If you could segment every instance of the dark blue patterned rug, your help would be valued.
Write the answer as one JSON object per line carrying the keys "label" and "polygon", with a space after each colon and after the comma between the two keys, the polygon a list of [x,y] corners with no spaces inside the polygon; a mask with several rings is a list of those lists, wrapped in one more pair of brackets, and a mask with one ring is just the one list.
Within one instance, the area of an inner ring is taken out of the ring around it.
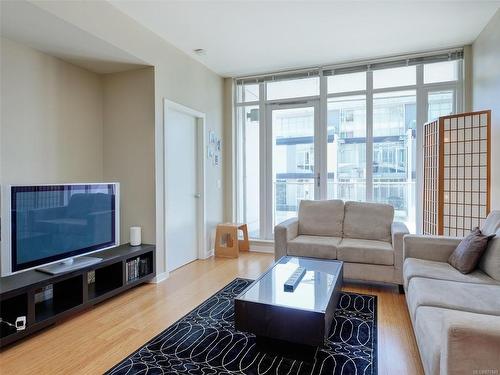
{"label": "dark blue patterned rug", "polygon": [[223,374],[294,374],[377,375],[377,331],[376,296],[342,293],[332,324],[329,339],[325,346],[317,350],[314,362],[302,362],[259,352],[255,345],[255,336],[235,330],[233,318],[233,299],[253,281],[243,279],[236,279],[224,288],[107,372],[107,374],[179,374],[200,375]]}

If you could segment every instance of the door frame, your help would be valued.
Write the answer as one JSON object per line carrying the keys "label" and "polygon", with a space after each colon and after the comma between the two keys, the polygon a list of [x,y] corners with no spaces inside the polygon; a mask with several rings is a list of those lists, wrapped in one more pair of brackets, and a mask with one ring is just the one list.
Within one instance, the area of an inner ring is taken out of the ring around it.
{"label": "door frame", "polygon": [[[326,168],[326,161],[322,161],[322,155],[326,154],[326,142],[322,142],[324,130],[322,124],[320,113],[320,102],[319,98],[307,98],[301,99],[274,101],[266,104],[265,109],[265,131],[261,132],[261,143],[265,148],[266,162],[264,167],[265,169],[261,175],[261,194],[264,193],[265,199],[261,203],[261,234],[262,232],[267,240],[272,239],[273,227],[273,202],[274,198],[273,189],[273,167],[272,120],[272,112],[275,110],[280,110],[300,108],[308,108],[312,107],[314,111],[314,199],[322,199],[324,189],[326,188],[322,182]],[[318,186],[318,176],[320,181]]]}
{"label": "door frame", "polygon": [[168,220],[166,210],[167,200],[168,194],[166,180],[167,176],[168,166],[165,159],[167,147],[167,127],[169,124],[169,112],[173,110],[195,117],[197,121],[197,148],[198,152],[197,159],[197,189],[201,196],[197,200],[197,259],[205,259],[210,255],[208,250],[206,216],[206,163],[205,159],[206,139],[206,114],[164,98],[163,139],[163,159],[164,163],[163,188],[163,207],[161,207],[164,217],[164,224],[162,229],[166,232],[163,238],[163,244],[165,251],[164,267],[167,274],[169,273],[168,260],[168,255],[169,251],[167,233]]}

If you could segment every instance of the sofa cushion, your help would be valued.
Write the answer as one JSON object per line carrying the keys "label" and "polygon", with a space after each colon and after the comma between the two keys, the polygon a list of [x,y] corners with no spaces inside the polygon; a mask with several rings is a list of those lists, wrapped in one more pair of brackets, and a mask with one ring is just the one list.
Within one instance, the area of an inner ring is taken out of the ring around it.
{"label": "sofa cushion", "polygon": [[[440,375],[440,370],[441,356],[446,355],[446,351],[442,350],[443,342],[445,335],[445,323],[451,321],[455,322],[459,321],[468,326],[473,327],[476,325],[488,327],[493,330],[500,328],[500,319],[489,315],[472,313],[461,311],[430,307],[420,307],[417,311],[414,327],[415,335],[417,340],[422,361],[426,374],[433,375]],[[453,353],[454,357],[454,361],[458,360],[464,361],[462,368],[472,367],[463,373],[472,374],[474,368],[478,368],[474,364],[464,353]],[[470,346],[474,339],[471,337],[466,337]],[[459,368],[461,365],[454,362]],[[455,341],[458,335],[455,335]],[[494,326],[491,326],[492,322]]]}
{"label": "sofa cushion", "polygon": [[407,287],[411,279],[415,277],[462,282],[466,283],[489,284],[495,284],[500,285],[500,283],[490,277],[481,270],[476,270],[466,275],[462,274],[448,263],[411,258],[407,258],[404,263],[403,270],[404,285]]}
{"label": "sofa cushion", "polygon": [[422,307],[417,310],[417,313],[414,322],[414,330],[423,366],[426,374],[431,375],[439,375],[440,371],[440,364],[442,332],[442,316],[445,309],[430,307]]}
{"label": "sofa cushion", "polygon": [[303,200],[300,202],[298,215],[299,221],[299,234],[308,235],[342,237],[342,232],[344,216],[344,202],[341,200],[327,200],[321,201]]}
{"label": "sofa cushion", "polygon": [[481,230],[485,234],[496,234],[496,237],[491,240],[490,241],[487,249],[480,260],[478,267],[480,269],[496,280],[500,281],[500,210],[493,210],[488,215]]}
{"label": "sofa cushion", "polygon": [[494,234],[498,232],[500,229],[500,210],[492,210],[488,215],[481,229],[482,233],[486,235]]}
{"label": "sofa cushion", "polygon": [[287,255],[331,259],[336,259],[337,255],[337,247],[341,240],[342,239],[339,237],[313,236],[305,235],[300,235],[287,243]]}
{"label": "sofa cushion", "polygon": [[345,202],[345,209],[343,231],[344,237],[350,238],[374,240],[391,242],[391,227],[394,217],[394,209],[391,205],[378,203],[354,202]]}
{"label": "sofa cushion", "polygon": [[475,313],[495,315],[500,316],[500,285],[480,284],[466,283],[444,280],[439,280],[415,277],[410,280],[408,287],[407,299],[410,312],[414,317],[417,310],[420,306],[428,306],[445,308],[449,309],[466,311]]}
{"label": "sofa cushion", "polygon": [[496,237],[490,240],[487,248],[480,260],[478,266],[479,269],[483,271],[495,280],[500,281],[500,230],[498,230]]}
{"label": "sofa cushion", "polygon": [[460,243],[450,256],[448,260],[449,264],[464,274],[467,274],[473,271],[476,267],[481,257],[485,251],[488,245],[488,243],[496,234],[487,235],[483,234],[477,226],[464,238],[462,239]]}
{"label": "sofa cushion", "polygon": [[347,262],[354,263],[374,264],[381,265],[394,265],[394,252],[391,244],[383,241],[379,241],[359,239],[343,238],[337,250],[337,259]]}

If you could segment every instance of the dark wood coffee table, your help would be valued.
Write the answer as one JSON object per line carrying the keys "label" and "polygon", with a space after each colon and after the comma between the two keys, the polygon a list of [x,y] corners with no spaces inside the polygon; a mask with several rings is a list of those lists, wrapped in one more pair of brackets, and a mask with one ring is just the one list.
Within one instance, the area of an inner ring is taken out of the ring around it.
{"label": "dark wood coffee table", "polygon": [[[333,317],[340,295],[343,278],[343,262],[332,260],[287,256],[280,259],[267,271],[242,292],[235,300],[235,326],[237,330],[253,333],[257,336],[258,341],[272,347],[278,347],[284,343],[289,343],[303,345],[314,348],[323,345],[328,337]],[[284,284],[290,276],[299,267],[306,268],[306,273],[293,292],[284,291]]]}

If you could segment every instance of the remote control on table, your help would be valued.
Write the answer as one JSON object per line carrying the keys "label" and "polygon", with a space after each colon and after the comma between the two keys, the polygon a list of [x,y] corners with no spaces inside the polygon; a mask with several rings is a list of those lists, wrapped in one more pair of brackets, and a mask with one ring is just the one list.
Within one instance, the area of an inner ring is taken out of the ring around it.
{"label": "remote control on table", "polygon": [[298,285],[305,274],[307,270],[303,267],[298,267],[284,284],[284,291],[287,292],[293,292]]}

